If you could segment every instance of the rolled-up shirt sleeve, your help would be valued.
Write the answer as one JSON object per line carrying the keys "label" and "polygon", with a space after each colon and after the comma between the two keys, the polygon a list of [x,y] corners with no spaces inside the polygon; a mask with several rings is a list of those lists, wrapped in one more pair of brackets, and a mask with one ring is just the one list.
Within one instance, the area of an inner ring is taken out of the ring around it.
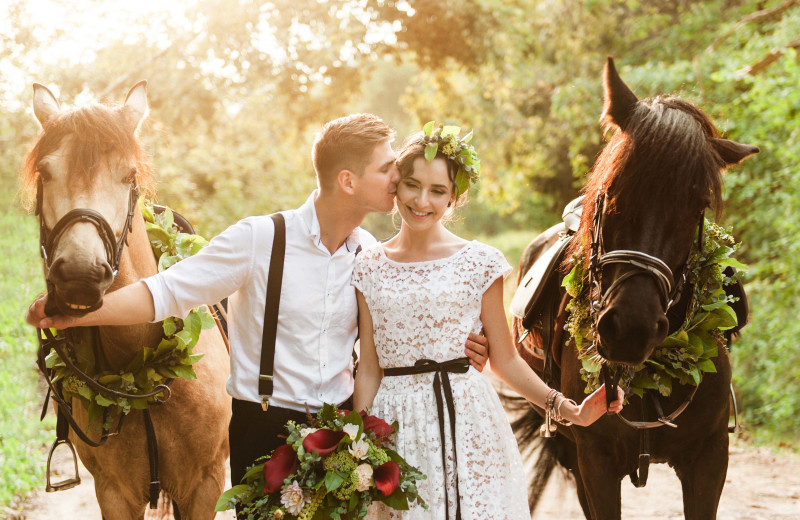
{"label": "rolled-up shirt sleeve", "polygon": [[183,318],[194,308],[201,305],[215,303],[230,295],[247,283],[253,269],[255,241],[253,222],[250,217],[239,222],[212,239],[208,245],[195,255],[181,261],[164,271],[143,280],[152,295],[155,311],[154,321],[160,321],[170,316]]}

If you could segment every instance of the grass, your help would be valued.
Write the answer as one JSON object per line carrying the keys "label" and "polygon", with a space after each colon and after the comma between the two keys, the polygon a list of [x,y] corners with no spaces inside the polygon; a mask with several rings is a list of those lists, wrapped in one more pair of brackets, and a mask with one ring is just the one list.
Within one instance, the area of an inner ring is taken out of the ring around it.
{"label": "grass", "polygon": [[34,330],[23,321],[28,304],[44,287],[40,261],[37,251],[38,231],[34,218],[12,209],[0,213],[0,249],[3,253],[0,283],[0,364],[0,473],[0,510],[37,488],[43,488],[47,446],[54,440],[55,420],[50,416],[41,424],[39,418],[43,395],[39,388],[39,376],[35,365],[37,345]]}

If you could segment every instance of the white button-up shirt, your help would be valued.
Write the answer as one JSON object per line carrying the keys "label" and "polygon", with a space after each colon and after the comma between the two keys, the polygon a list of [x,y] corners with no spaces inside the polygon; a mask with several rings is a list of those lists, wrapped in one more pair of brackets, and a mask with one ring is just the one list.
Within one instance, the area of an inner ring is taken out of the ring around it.
{"label": "white button-up shirt", "polygon": [[[354,289],[350,283],[358,243],[366,247],[376,242],[373,236],[357,227],[333,255],[321,243],[320,228],[314,205],[315,191],[299,209],[282,212],[286,222],[286,246],[274,361],[274,390],[269,404],[304,412],[306,404],[314,412],[325,403],[337,404],[347,399],[353,392],[352,353],[357,334],[357,307]],[[228,326],[231,349],[231,373],[226,386],[230,395],[241,400],[260,402],[258,384],[267,280],[274,234],[274,223],[267,215],[243,219],[216,237],[199,253],[154,276],[144,279],[153,297],[156,322],[171,316],[185,317],[192,308],[228,297]]]}

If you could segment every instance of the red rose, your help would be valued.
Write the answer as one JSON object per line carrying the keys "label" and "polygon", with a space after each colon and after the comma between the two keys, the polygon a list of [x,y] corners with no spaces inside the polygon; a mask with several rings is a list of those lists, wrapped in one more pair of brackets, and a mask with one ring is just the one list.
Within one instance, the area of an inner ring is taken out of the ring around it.
{"label": "red rose", "polygon": [[326,455],[334,451],[345,434],[343,431],[336,432],[326,429],[320,429],[307,435],[303,442],[303,447],[308,453],[315,451],[321,457]]}
{"label": "red rose", "polygon": [[371,415],[369,415],[363,418],[364,428],[365,431],[370,431],[374,433],[378,441],[381,442],[385,440],[394,433],[394,428],[382,419]]}
{"label": "red rose", "polygon": [[400,479],[400,469],[397,463],[393,461],[389,461],[374,469],[373,476],[376,486],[385,496],[389,496],[398,488]]}
{"label": "red rose", "polygon": [[298,460],[295,452],[291,446],[284,444],[275,449],[271,458],[265,462],[263,471],[265,482],[264,493],[270,494],[280,490],[286,478],[297,471]]}

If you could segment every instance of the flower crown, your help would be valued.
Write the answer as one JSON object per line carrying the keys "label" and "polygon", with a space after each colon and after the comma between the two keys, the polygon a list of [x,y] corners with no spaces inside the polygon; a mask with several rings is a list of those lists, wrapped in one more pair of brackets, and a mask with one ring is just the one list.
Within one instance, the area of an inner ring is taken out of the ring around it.
{"label": "flower crown", "polygon": [[457,198],[468,189],[470,182],[476,182],[480,173],[480,161],[473,146],[469,144],[473,135],[472,130],[462,138],[458,137],[461,129],[457,126],[448,126],[440,125],[434,129],[435,121],[431,121],[423,126],[424,137],[422,142],[425,144],[424,155],[428,162],[432,162],[439,152],[456,163],[458,167],[455,177],[455,193]]}

